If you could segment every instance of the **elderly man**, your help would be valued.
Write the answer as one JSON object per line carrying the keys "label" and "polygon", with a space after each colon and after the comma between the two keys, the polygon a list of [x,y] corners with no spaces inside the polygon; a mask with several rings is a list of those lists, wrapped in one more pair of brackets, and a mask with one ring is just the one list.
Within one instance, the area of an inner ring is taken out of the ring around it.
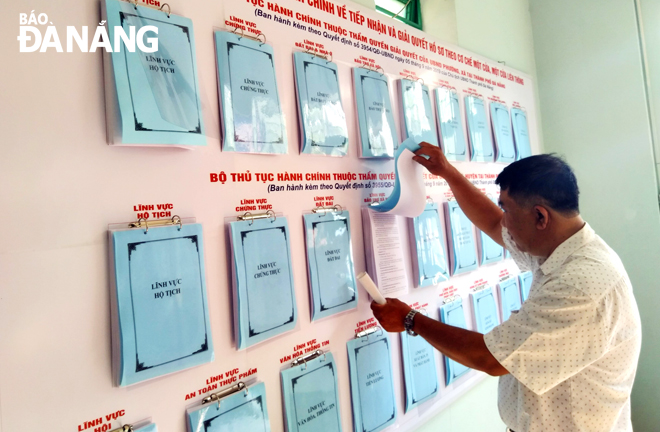
{"label": "elderly man", "polygon": [[533,271],[533,282],[528,299],[517,313],[485,335],[447,325],[412,311],[404,302],[390,298],[385,305],[372,304],[372,310],[384,329],[391,332],[407,331],[420,336],[445,355],[469,367],[499,377],[499,410],[504,423],[514,432],[569,431],[592,432],[631,432],[630,397],[641,345],[641,325],[629,278],[617,254],[584,222],[579,213],[577,180],[570,167],[561,159],[552,155],[532,156],[508,165],[495,180],[501,189],[499,207],[493,203],[452,166],[438,147],[423,143],[414,159],[430,171],[446,180],[464,213],[480,229],[508,250],[521,271]]}

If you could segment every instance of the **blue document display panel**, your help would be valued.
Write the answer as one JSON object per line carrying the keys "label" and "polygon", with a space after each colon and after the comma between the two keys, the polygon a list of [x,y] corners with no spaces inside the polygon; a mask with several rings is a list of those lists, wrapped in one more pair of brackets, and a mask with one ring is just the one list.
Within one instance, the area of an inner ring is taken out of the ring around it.
{"label": "blue document display panel", "polygon": [[297,315],[290,251],[290,236],[287,220],[283,216],[272,219],[264,219],[230,222],[232,244],[235,305],[235,328],[239,350],[248,347],[272,337],[293,329],[296,325]]}
{"label": "blue document display panel", "polygon": [[404,139],[408,138],[412,138],[418,143],[424,141],[437,146],[438,142],[434,117],[431,104],[430,93],[428,87],[420,82],[407,79],[399,79],[397,83],[401,105],[403,132]]}
{"label": "blue document display panel", "polygon": [[517,278],[512,278],[499,283],[499,290],[502,319],[503,322],[509,319],[513,311],[518,311],[521,306],[521,298]]}
{"label": "blue document display panel", "polygon": [[119,350],[113,350],[113,362],[118,386],[124,386],[213,361],[213,348],[208,313],[205,279],[202,227],[198,223],[178,226],[120,231],[110,231],[115,270],[116,302],[113,330]]}
{"label": "blue document display panel", "polygon": [[223,134],[223,150],[247,153],[284,154],[288,151],[287,136],[277,86],[273,48],[269,45],[246,38],[231,32],[215,31],[215,39],[218,73],[218,82]]}
{"label": "blue document display panel", "polygon": [[479,97],[469,95],[465,97],[468,131],[468,135],[470,146],[471,160],[481,162],[494,162],[494,148],[492,140],[492,136],[490,128],[488,127],[486,110],[484,100]]}
{"label": "blue document display panel", "polygon": [[[481,230],[478,230],[480,244],[479,242],[480,265],[486,265],[495,262],[501,261],[504,257],[504,248]],[[497,201],[493,197],[489,195],[489,197],[497,206]]]}
{"label": "blue document display panel", "polygon": [[[462,299],[459,298],[451,302],[442,305],[440,309],[440,317],[442,322],[448,325],[465,329],[467,328],[463,306]],[[446,385],[448,385],[469,371],[469,368],[445,356],[444,357]]]}
{"label": "blue document display panel", "polygon": [[496,242],[489,236],[485,233],[479,229],[480,243],[480,265],[484,265],[503,260],[504,251],[503,247]]}
{"label": "blue document display panel", "polygon": [[379,335],[373,334],[360,338],[347,341],[347,346],[350,374],[351,397],[352,405],[354,432],[377,432],[393,424],[396,418],[396,407],[392,377],[392,371],[390,341],[388,335],[383,333]]}
{"label": "blue document display panel", "polygon": [[378,72],[360,67],[353,67],[353,77],[361,145],[360,149],[360,158],[391,158],[398,147],[398,142],[391,103],[388,80],[386,76]]}
{"label": "blue document display panel", "polygon": [[437,203],[427,203],[426,207],[421,215],[415,218],[407,218],[412,227],[411,231],[414,236],[415,253],[413,255],[413,268],[416,282],[419,287],[424,287],[437,284],[449,279],[449,266],[447,258],[446,243],[444,237],[444,228],[440,216]]}
{"label": "blue document display panel", "polygon": [[449,248],[451,272],[454,275],[476,270],[478,266],[476,251],[476,244],[473,230],[473,226],[456,201],[452,200],[447,202],[445,215],[447,222],[447,236]]}
{"label": "blue document display panel", "polygon": [[216,402],[212,402],[187,410],[187,432],[271,432],[267,407],[265,387],[264,383],[257,383],[243,390],[225,397]]}
{"label": "blue document display panel", "polygon": [[[158,50],[152,53],[145,52],[135,46],[132,53],[122,42],[121,50],[110,53],[112,73],[115,93],[107,96],[115,105],[109,127],[114,145],[154,145],[197,146],[206,145],[201,108],[201,101],[198,82],[193,25],[190,19],[118,0],[105,0],[104,16],[107,21],[109,41],[116,41],[115,28],[120,26],[128,36],[132,31],[143,39],[144,45],[150,47],[157,38]],[[140,32],[145,26],[155,26],[158,30],[157,34],[150,30]]]}
{"label": "blue document display panel", "polygon": [[516,151],[513,136],[510,116],[508,108],[503,104],[499,102],[490,102],[491,122],[493,133],[497,147],[497,157],[496,162],[510,163],[516,161]]}
{"label": "blue document display panel", "polygon": [[521,296],[522,302],[525,302],[529,296],[529,295],[533,280],[533,272],[524,272],[519,275],[519,280]]}
{"label": "blue document display panel", "polygon": [[438,380],[434,349],[425,339],[419,336],[411,336],[406,332],[400,332],[405,388],[405,410],[406,412],[423,402],[428,400],[438,394]]}
{"label": "blue document display panel", "polygon": [[329,211],[304,215],[304,219],[309,282],[312,296],[312,320],[322,318],[357,307],[358,295],[354,270],[350,232],[350,220],[348,211]]}
{"label": "blue document display panel", "polygon": [[455,161],[468,161],[468,156],[467,147],[459,102],[459,98],[456,90],[445,87],[440,87],[435,89],[436,101],[436,109],[440,133],[441,143],[444,153],[448,160]]}
{"label": "blue document display panel", "polygon": [[348,136],[346,118],[341,99],[337,67],[335,63],[305,52],[294,52],[295,78],[298,100],[302,153],[311,154],[337,156],[346,156],[348,147]]}
{"label": "blue document display panel", "polygon": [[511,118],[513,129],[513,134],[517,151],[517,158],[520,159],[531,156],[531,147],[526,112],[519,108],[515,107],[511,109]]}
{"label": "blue document display panel", "polygon": [[331,353],[325,353],[316,358],[292,367],[281,372],[282,388],[285,410],[285,420],[288,432],[338,432],[342,431],[338,396],[337,369]]}
{"label": "blue document display panel", "polygon": [[472,301],[473,308],[476,326],[476,331],[483,334],[490,332],[495,326],[499,325],[499,321],[495,297],[491,287],[487,287],[470,294]]}

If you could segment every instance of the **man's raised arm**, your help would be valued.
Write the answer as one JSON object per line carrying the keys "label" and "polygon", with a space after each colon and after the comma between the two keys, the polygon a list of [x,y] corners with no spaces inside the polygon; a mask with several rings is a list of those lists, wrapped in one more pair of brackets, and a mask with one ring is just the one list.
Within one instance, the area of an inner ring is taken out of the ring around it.
{"label": "man's raised arm", "polygon": [[503,246],[501,221],[503,215],[502,210],[477,188],[454,167],[448,161],[440,148],[426,142],[422,142],[419,150],[415,152],[414,160],[427,168],[430,173],[444,178],[448,183],[460,207],[473,224],[499,244]]}

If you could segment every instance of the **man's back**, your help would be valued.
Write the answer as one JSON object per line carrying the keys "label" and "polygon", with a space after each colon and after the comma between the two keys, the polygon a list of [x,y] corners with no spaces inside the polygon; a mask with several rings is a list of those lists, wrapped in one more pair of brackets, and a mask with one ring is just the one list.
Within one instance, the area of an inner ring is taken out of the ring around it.
{"label": "man's back", "polygon": [[518,250],[507,231],[503,230],[504,241],[521,270],[534,271],[534,280],[529,297],[519,312],[484,337],[489,350],[511,374],[500,379],[499,405],[502,418],[515,432],[557,430],[568,431],[631,431],[629,399],[641,346],[641,325],[630,282],[619,258],[586,224],[583,229],[564,242],[545,260],[533,257]]}

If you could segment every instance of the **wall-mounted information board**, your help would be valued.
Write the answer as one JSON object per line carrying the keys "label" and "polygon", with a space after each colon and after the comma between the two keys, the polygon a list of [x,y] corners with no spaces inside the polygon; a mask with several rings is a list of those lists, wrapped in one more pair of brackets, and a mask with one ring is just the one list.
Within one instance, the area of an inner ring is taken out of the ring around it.
{"label": "wall-mounted information board", "polygon": [[[33,128],[5,124],[1,177],[7,225],[0,235],[0,429],[103,432],[150,418],[160,431],[183,431],[189,421],[218,426],[231,407],[243,407],[274,431],[283,431],[293,403],[312,410],[296,424],[314,427],[314,419],[339,422],[344,431],[353,430],[355,418],[375,431],[383,424],[410,431],[445,408],[486,376],[451,363],[415,340],[402,343],[399,334],[371,333],[371,342],[346,343],[374,325],[367,293],[356,284],[355,276],[366,269],[362,208],[389,196],[394,184],[394,153],[402,140],[412,135],[443,146],[461,172],[494,199],[498,193],[493,180],[508,162],[539,150],[533,86],[529,76],[449,44],[355,4],[320,0],[170,1],[171,16],[138,0],[138,6],[123,2],[128,17],[118,25],[144,25],[139,16],[173,27],[159,33],[161,51],[145,57],[125,57],[128,81],[150,70],[158,74],[140,81],[142,98],[130,106],[139,132],[114,129],[122,114],[106,117],[106,110],[123,108],[110,79],[120,80],[100,50],[95,53],[24,53],[17,67],[35,87],[16,109],[32,117]],[[519,274],[513,262],[483,246],[479,231],[463,225],[444,180],[425,174],[427,194],[434,203],[417,228],[404,218],[395,219],[403,264],[403,300],[440,320],[440,307],[461,298],[466,328],[476,329],[471,295],[490,288],[496,305],[500,302],[498,284]],[[97,25],[105,2],[31,3],[37,14],[44,12],[64,36],[65,26]],[[386,383],[394,398],[388,412],[375,411],[373,402],[362,393],[360,415],[352,415],[352,391]],[[295,385],[287,389],[287,408],[282,395],[281,372],[292,367],[319,371],[318,378],[305,380],[304,369],[284,374],[314,394],[314,382],[323,387],[321,406],[298,398]],[[134,146],[131,140],[154,145],[174,133],[189,134],[193,149]],[[419,380],[407,393],[403,377],[421,367],[436,373],[437,388]],[[220,402],[198,410],[201,400],[243,380],[248,386]],[[460,271],[419,258],[443,252]],[[296,365],[291,362],[318,349],[330,354]],[[15,1],[4,8],[9,17],[30,11]],[[167,135],[150,134],[165,122],[173,124]],[[167,95],[184,93],[179,105],[168,106]],[[445,314],[452,323],[462,323],[453,305]],[[238,221],[247,212],[256,215],[269,212],[263,219]],[[474,266],[462,252],[465,247],[473,247]],[[312,213],[313,208],[335,206],[336,211]],[[160,227],[153,221],[174,218],[172,225]],[[341,279],[342,292],[327,288]],[[360,371],[376,376],[360,382]],[[185,46],[188,58],[172,49]],[[410,245],[417,235],[424,244]]]}

